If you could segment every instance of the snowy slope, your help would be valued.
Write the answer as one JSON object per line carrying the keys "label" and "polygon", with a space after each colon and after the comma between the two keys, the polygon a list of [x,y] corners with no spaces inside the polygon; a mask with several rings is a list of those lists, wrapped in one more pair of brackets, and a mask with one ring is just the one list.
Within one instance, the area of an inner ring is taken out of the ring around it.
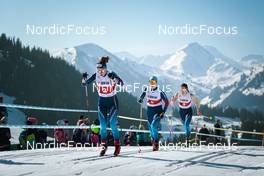
{"label": "snowy slope", "polygon": [[206,50],[216,58],[220,59],[224,61],[230,65],[231,65],[236,69],[241,70],[245,68],[246,67],[242,64],[227,56],[222,53],[216,48],[212,46],[208,45],[204,45],[206,46],[203,46]]}
{"label": "snowy slope", "polygon": [[263,86],[264,79],[264,65],[261,65],[254,67],[250,70],[249,74],[244,74],[241,76],[241,80],[234,85],[235,89],[232,92],[222,103],[223,106],[232,104],[235,107],[246,107],[250,109],[254,109],[263,110],[264,106],[264,84]]}
{"label": "snowy slope", "polygon": [[58,57],[63,57],[66,61],[72,65],[75,65],[76,63],[76,49],[74,48],[67,48],[63,49],[62,51],[62,49],[54,51],[53,54],[53,56]]}
{"label": "snowy slope", "polygon": [[[205,147],[191,149],[180,149],[162,148],[162,151],[152,152],[149,147],[142,147],[139,154],[139,147],[123,147],[121,156],[117,157],[106,156],[104,157],[98,157],[98,150],[48,150],[20,151],[0,152],[0,165],[1,175],[16,176],[21,175],[34,176],[32,175],[44,176],[48,175],[52,176],[79,175],[100,176],[121,175],[126,176],[130,175],[137,176],[157,176],[164,175],[173,176],[177,175],[186,176],[225,176],[236,175],[245,176],[249,175],[254,176],[262,176],[264,173],[264,151],[262,147],[246,147],[241,147],[224,150],[224,148],[211,150]],[[113,148],[109,147],[108,154],[113,153]]]}
{"label": "snowy slope", "polygon": [[[203,99],[201,103],[204,104],[209,104],[214,107],[215,106],[219,105],[226,106],[233,105],[231,106],[239,108],[241,107],[245,107],[249,109],[255,109],[262,110],[264,106],[264,83],[263,85],[264,79],[264,65],[260,65],[254,67],[250,69],[246,72],[240,74],[238,73],[236,77],[233,77],[233,82],[230,82],[230,84],[226,86],[222,86],[222,88],[220,85],[211,90],[210,94]],[[221,96],[216,96],[219,95]]]}
{"label": "snowy slope", "polygon": [[205,49],[199,44],[197,43],[191,43],[176,51],[177,52],[164,62],[164,63],[161,67],[161,69],[166,70],[170,70],[178,74],[184,74],[196,76],[201,76],[206,75],[206,73],[210,66],[215,62],[215,58]]}
{"label": "snowy slope", "polygon": [[115,55],[123,60],[127,59],[128,60],[134,61],[140,64],[143,64],[152,67],[156,68],[160,68],[160,67],[172,54],[159,55],[155,55],[149,54],[151,55],[146,55],[139,57],[137,57],[132,54],[128,52],[116,52]]}
{"label": "snowy slope", "polygon": [[121,59],[123,60],[127,60],[134,61],[139,63],[140,62],[140,58],[135,56],[132,54],[128,52],[124,51],[122,52],[115,52],[114,55],[115,55]]}
{"label": "snowy slope", "polygon": [[140,63],[151,66],[156,68],[160,68],[160,66],[173,54],[166,54],[164,55],[147,55],[140,57]]}
{"label": "snowy slope", "polygon": [[262,96],[264,93],[264,63],[263,65],[259,65],[254,67],[250,70],[250,72],[245,81],[245,83],[243,87],[239,89],[241,90],[244,95],[249,95]]}

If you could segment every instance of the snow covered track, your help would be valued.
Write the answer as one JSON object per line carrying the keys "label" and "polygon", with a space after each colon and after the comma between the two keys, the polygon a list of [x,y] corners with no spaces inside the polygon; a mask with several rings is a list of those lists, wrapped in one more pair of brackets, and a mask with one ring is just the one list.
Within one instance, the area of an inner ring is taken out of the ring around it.
{"label": "snow covered track", "polygon": [[239,147],[235,150],[225,150],[221,149],[217,150],[209,150],[205,148],[189,151],[183,149],[179,150],[164,150],[156,152],[152,152],[150,147],[142,147],[139,154],[139,147],[123,147],[122,150],[121,156],[117,157],[112,157],[113,149],[111,146],[107,152],[108,156],[98,157],[98,149],[78,150],[45,150],[23,151],[18,151],[0,152],[0,165],[1,175],[24,175],[88,175],[102,175],[106,176],[111,175],[179,175],[183,176],[188,175],[239,175],[264,176],[264,151],[263,147],[252,147]]}

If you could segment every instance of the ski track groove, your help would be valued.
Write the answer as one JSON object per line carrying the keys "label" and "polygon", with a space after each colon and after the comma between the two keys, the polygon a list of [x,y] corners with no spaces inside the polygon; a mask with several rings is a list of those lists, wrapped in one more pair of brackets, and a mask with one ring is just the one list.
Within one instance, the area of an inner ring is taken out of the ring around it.
{"label": "ski track groove", "polygon": [[131,164],[135,162],[128,162],[126,163],[125,163],[113,165],[109,167],[107,167],[100,169],[100,171],[104,171],[115,168],[126,166]]}
{"label": "ski track groove", "polygon": [[[16,155],[16,158],[22,158],[30,156],[31,158],[31,156],[36,157],[36,156],[39,157],[39,156],[44,157],[48,156],[61,155],[66,154],[72,152],[72,150],[66,151],[53,151],[48,153],[43,151],[35,152],[33,154],[31,149],[29,152],[27,152],[19,154]],[[0,157],[2,157],[2,159],[8,159],[13,158],[13,155],[4,155]],[[25,150],[20,150],[23,151]],[[29,153],[30,152],[32,153]]]}
{"label": "ski track groove", "polygon": [[[171,167],[175,165],[176,163],[176,168],[165,172],[160,175],[167,175],[177,171],[183,168],[188,168],[186,167],[193,166],[201,163],[198,162],[204,162],[212,158],[212,157],[216,157],[220,155],[222,156],[230,153],[223,152],[219,153],[215,152],[211,152],[213,153],[202,155],[197,156],[190,158],[185,159],[188,161],[186,161],[180,160],[173,163],[171,163],[165,166],[166,167]],[[179,164],[179,165],[177,164],[178,162]],[[200,158],[202,159],[199,159]]]}
{"label": "ski track groove", "polygon": [[35,172],[28,172],[26,173],[25,173],[17,175],[18,176],[25,176],[33,174]]}
{"label": "ski track groove", "polygon": [[[94,156],[86,157],[74,159],[71,161],[80,161],[84,162],[91,161],[99,160],[108,159],[116,156],[112,155],[108,155],[102,156],[96,155]],[[122,153],[118,156],[117,157],[127,156],[135,154],[138,154],[138,152],[134,151],[123,152],[121,151]],[[148,153],[153,151],[151,150],[145,150],[143,151],[139,152],[141,153]]]}
{"label": "ski track groove", "polygon": [[83,173],[81,170],[80,172],[73,174],[76,175],[82,175]]}

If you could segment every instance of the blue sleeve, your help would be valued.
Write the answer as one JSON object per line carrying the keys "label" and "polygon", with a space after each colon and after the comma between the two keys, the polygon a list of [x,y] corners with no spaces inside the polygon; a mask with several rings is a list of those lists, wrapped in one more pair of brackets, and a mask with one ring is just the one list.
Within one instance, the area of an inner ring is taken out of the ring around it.
{"label": "blue sleeve", "polygon": [[168,107],[169,103],[168,99],[166,95],[162,90],[161,93],[161,99],[162,99],[164,103],[164,108],[163,110],[165,113]]}
{"label": "blue sleeve", "polygon": [[94,73],[91,77],[87,79],[85,83],[82,85],[85,86],[89,84],[95,80],[96,78],[96,73]]}

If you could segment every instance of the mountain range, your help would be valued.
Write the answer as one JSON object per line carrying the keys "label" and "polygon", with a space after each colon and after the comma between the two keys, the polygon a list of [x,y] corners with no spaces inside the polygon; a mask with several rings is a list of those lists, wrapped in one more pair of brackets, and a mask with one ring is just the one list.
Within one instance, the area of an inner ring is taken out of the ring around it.
{"label": "mountain range", "polygon": [[[58,49],[53,52],[53,56],[62,58],[81,72],[88,72],[90,75],[96,71],[95,66],[100,56],[105,55],[110,56],[109,69],[114,71],[128,84],[138,83],[147,85],[149,76],[156,75],[159,79],[159,84],[163,86],[170,85],[170,89],[167,93],[169,97],[175,94],[182,82],[188,83],[192,92],[201,99],[201,104],[206,104],[213,107],[218,106],[230,106],[238,108],[243,108],[263,110],[264,106],[264,59],[263,55],[251,54],[240,59],[239,61],[225,55],[215,47],[201,44],[194,42],[186,45],[176,50],[175,53],[164,55],[149,55],[137,57],[127,51],[121,52],[113,53],[104,48],[93,43],[89,43],[69,48]],[[137,97],[141,92],[141,89],[131,93]]]}

